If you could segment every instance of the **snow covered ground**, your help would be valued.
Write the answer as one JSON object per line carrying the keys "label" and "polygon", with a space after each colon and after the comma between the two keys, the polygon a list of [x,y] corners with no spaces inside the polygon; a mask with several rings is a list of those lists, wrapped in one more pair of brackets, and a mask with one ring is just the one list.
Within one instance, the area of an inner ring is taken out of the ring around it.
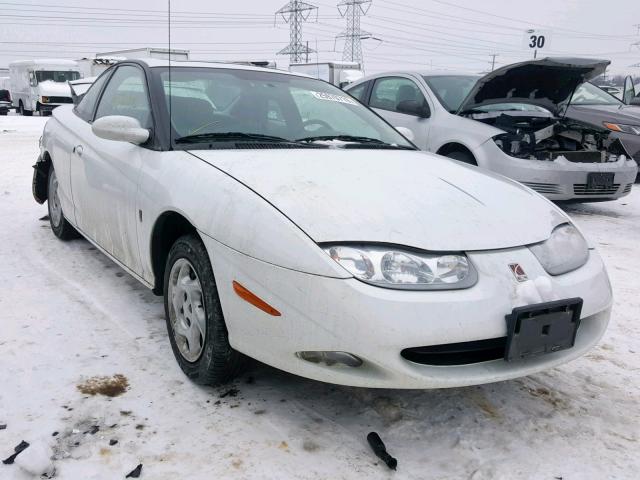
{"label": "snow covered ground", "polygon": [[[50,233],[46,206],[36,205],[31,196],[31,167],[37,156],[38,138],[46,118],[0,117],[0,426],[0,458],[7,458],[22,439],[31,444],[12,465],[0,465],[0,479],[38,478],[26,472],[53,462],[57,478],[74,480],[119,479],[142,463],[142,479],[284,478],[513,479],[637,479],[640,466],[640,188],[621,201],[565,207],[600,248],[609,269],[615,292],[615,305],[611,327],[602,342],[587,356],[554,370],[518,380],[476,387],[428,391],[369,390],[320,384],[259,365],[234,384],[223,388],[203,388],[190,383],[176,366],[167,337],[161,301],[82,239],[63,244]],[[391,472],[373,456],[365,440],[371,430],[378,431],[399,464],[397,473]],[[121,375],[114,389],[129,384],[124,394],[112,396],[86,394],[101,376]]]}

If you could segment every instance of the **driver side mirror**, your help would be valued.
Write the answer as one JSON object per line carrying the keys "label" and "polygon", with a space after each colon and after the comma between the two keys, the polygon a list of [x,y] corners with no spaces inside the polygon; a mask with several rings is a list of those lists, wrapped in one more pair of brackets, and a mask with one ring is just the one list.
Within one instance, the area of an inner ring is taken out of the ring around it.
{"label": "driver side mirror", "polygon": [[126,116],[112,115],[99,118],[94,121],[92,125],[92,132],[98,137],[109,140],[133,143],[137,145],[145,143],[150,138],[150,131],[143,128],[138,120],[132,117]]}
{"label": "driver side mirror", "polygon": [[430,118],[430,110],[426,102],[421,102],[414,100],[406,100],[398,103],[396,109],[400,113],[402,113],[417,116],[421,118]]}

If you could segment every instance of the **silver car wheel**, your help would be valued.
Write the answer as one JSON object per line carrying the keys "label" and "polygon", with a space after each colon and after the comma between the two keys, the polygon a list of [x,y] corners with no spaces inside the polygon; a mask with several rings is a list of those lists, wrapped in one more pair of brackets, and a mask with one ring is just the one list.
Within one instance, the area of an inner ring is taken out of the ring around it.
{"label": "silver car wheel", "polygon": [[180,258],[172,265],[168,286],[169,317],[175,341],[181,355],[189,362],[195,362],[200,356],[203,350],[206,336],[206,316],[202,288],[195,270],[190,262],[184,258]]}
{"label": "silver car wheel", "polygon": [[58,189],[58,183],[55,171],[52,171],[49,186],[49,191],[50,193],[48,201],[49,201],[49,208],[51,221],[54,226],[57,227],[59,226],[62,220],[62,209],[61,207]]}

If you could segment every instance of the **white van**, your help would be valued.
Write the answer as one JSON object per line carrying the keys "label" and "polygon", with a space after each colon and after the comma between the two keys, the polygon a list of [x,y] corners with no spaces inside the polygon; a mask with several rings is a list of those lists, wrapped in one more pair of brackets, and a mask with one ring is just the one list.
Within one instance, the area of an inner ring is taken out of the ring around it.
{"label": "white van", "polygon": [[82,78],[76,61],[62,59],[40,59],[17,61],[9,63],[10,79],[10,88],[13,105],[22,115],[29,116],[35,111],[43,115],[50,115],[52,110],[59,105],[72,103],[72,97],[68,82]]}

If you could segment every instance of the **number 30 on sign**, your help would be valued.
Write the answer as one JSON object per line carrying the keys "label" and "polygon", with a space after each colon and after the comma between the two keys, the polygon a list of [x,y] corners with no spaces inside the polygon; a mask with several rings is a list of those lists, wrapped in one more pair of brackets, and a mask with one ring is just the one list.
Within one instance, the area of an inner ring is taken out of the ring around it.
{"label": "number 30 on sign", "polygon": [[528,50],[538,50],[549,49],[551,41],[551,31],[547,30],[530,29],[525,31],[523,39],[523,43],[524,47]]}

